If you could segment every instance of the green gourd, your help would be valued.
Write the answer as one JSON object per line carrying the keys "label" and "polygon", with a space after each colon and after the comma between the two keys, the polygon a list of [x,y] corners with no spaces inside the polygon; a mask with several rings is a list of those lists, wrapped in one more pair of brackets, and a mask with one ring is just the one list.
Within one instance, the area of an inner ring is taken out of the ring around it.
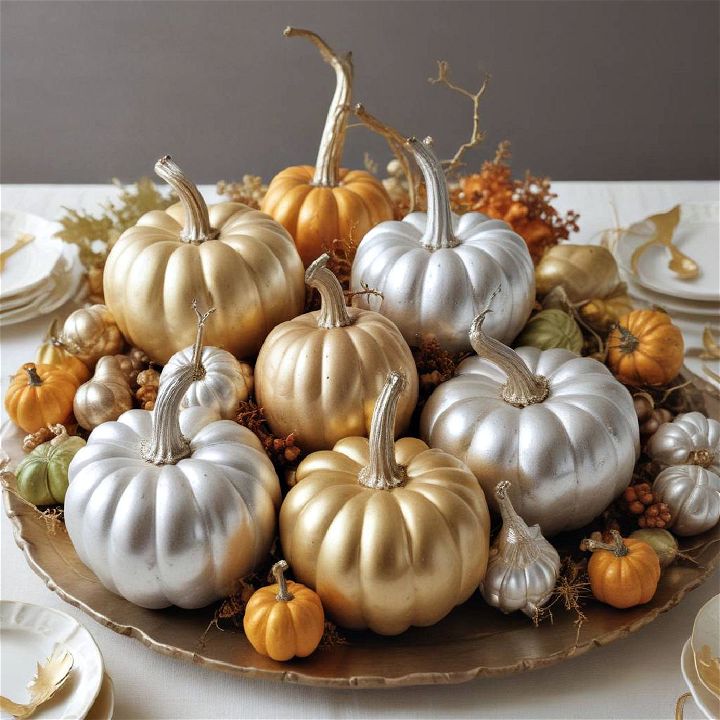
{"label": "green gourd", "polygon": [[544,350],[555,348],[564,348],[579,354],[583,345],[583,337],[580,328],[574,318],[562,310],[556,309],[547,309],[539,312],[530,318],[514,342],[515,347],[526,346],[534,347]]}
{"label": "green gourd", "polygon": [[673,562],[677,556],[679,551],[677,539],[668,531],[661,528],[649,528],[638,530],[632,533],[630,537],[646,543],[651,546],[658,556],[661,568],[665,568]]}
{"label": "green gourd", "polygon": [[57,435],[53,439],[38,446],[19,464],[15,472],[18,492],[26,500],[37,506],[63,504],[68,486],[68,468],[74,456],[86,443],[82,438],[68,435],[63,425],[55,425],[50,428]]}

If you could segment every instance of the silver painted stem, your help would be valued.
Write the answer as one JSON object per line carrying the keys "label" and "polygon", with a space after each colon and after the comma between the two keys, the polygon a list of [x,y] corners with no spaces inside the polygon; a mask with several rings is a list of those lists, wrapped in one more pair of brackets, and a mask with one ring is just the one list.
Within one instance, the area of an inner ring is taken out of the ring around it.
{"label": "silver painted stem", "polygon": [[164,156],[155,163],[155,173],[171,186],[177,195],[185,211],[185,224],[180,237],[187,243],[198,244],[217,237],[217,231],[211,227],[207,206],[198,189],[185,175],[179,166],[174,162],[170,156]]}
{"label": "silver painted stem", "polygon": [[486,307],[473,321],[469,335],[471,345],[479,357],[485,358],[506,373],[507,381],[502,390],[502,397],[505,402],[520,407],[542,402],[546,399],[549,393],[549,384],[547,379],[540,375],[534,375],[516,352],[483,332],[482,325],[486,316],[490,309]]}
{"label": "silver painted stem", "polygon": [[326,253],[317,258],[307,269],[305,275],[306,284],[318,290],[321,300],[321,304],[317,322],[319,328],[333,328],[349,326],[353,322],[347,311],[343,289],[336,277],[326,266],[330,255]]}
{"label": "silver painted stem", "polygon": [[193,380],[199,380],[205,377],[206,372],[202,363],[203,347],[204,327],[207,320],[215,310],[214,306],[206,312],[202,314],[198,308],[197,300],[193,298],[192,306],[197,318],[197,329],[196,336],[193,348],[192,360],[193,372]]}
{"label": "silver painted stem", "polygon": [[367,487],[378,489],[390,489],[402,485],[406,478],[405,469],[396,462],[394,435],[398,400],[407,380],[400,372],[391,371],[377,399],[372,417],[369,438],[369,464],[359,472],[359,483]]}
{"label": "silver painted stem", "polygon": [[284,573],[288,570],[288,563],[284,560],[280,560],[272,566],[271,571],[279,587],[278,593],[275,595],[277,601],[284,602],[288,602],[294,599],[294,595],[289,591]]}
{"label": "silver painted stem", "polygon": [[452,213],[447,182],[442,165],[432,149],[432,139],[428,137],[422,142],[412,136],[406,142],[413,153],[422,173],[426,187],[427,199],[427,224],[425,232],[422,238],[422,244],[429,249],[434,250],[454,247],[459,243],[453,234]]}

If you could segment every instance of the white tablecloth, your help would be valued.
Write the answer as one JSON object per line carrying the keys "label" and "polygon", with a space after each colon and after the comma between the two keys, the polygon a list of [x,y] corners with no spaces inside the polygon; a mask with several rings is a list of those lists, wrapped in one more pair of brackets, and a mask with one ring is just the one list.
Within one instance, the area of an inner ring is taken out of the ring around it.
{"label": "white tablecloth", "polygon": [[[136,641],[118,635],[101,626],[72,606],[66,605],[31,572],[14,543],[10,524],[3,512],[0,523],[2,547],[0,596],[54,607],[68,612],[89,629],[103,652],[107,670],[115,682],[116,718],[365,718],[388,717],[411,718],[649,718],[654,720],[673,717],[675,699],[686,690],[680,670],[680,654],[698,609],[720,589],[717,573],[673,610],[631,636],[554,667],[501,679],[483,679],[458,686],[439,686],[373,691],[335,691],[235,678],[158,655]],[[597,232],[614,224],[610,201],[614,202],[623,225],[683,201],[718,200],[717,182],[558,182],[553,184],[559,195],[556,205],[561,210],[572,208],[581,213],[581,233],[573,237],[574,242],[597,242]],[[8,185],[1,188],[3,208],[29,211],[55,220],[63,206],[93,208],[116,192],[110,186]],[[4,396],[10,374],[22,363],[31,359],[50,319],[42,318],[2,329],[2,392]],[[702,716],[689,701],[684,716],[689,720]],[[202,188],[211,202],[215,196],[211,188]]]}

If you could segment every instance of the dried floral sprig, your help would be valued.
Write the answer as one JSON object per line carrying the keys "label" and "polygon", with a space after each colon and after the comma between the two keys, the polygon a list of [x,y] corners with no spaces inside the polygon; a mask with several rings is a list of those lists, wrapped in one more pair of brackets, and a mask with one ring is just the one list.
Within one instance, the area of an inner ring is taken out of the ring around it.
{"label": "dried floral sprig", "polygon": [[441,346],[435,338],[425,338],[419,347],[412,348],[412,352],[419,378],[419,398],[416,412],[422,408],[430,395],[437,386],[453,377],[456,367],[469,353],[454,355],[450,353]]}
{"label": "dried floral sprig", "polygon": [[447,61],[437,60],[438,71],[437,78],[428,78],[428,82],[433,85],[441,84],[453,91],[467,97],[471,102],[473,107],[472,128],[470,139],[461,145],[450,160],[442,161],[447,175],[451,175],[464,165],[462,159],[466,152],[480,144],[485,139],[485,132],[480,129],[480,101],[485,92],[491,76],[486,73],[479,89],[474,93],[458,85],[450,80],[450,65]]}
{"label": "dried floral sprig", "polygon": [[[302,450],[296,444],[296,437],[294,433],[284,437],[279,437],[273,434],[269,427],[262,409],[252,400],[240,401],[235,421],[251,430],[259,439],[269,457],[277,469],[281,471],[288,467],[294,466],[298,461]],[[284,472],[278,472],[282,476]]]}
{"label": "dried floral sprig", "polygon": [[259,210],[268,187],[262,180],[260,176],[245,174],[240,182],[229,182],[222,180],[218,181],[216,185],[216,190],[219,195],[228,197],[232,202],[239,202]]}
{"label": "dried floral sprig", "polygon": [[174,195],[161,191],[150,178],[144,177],[130,185],[125,185],[113,178],[113,183],[119,190],[119,195],[116,201],[108,201],[100,205],[101,213],[96,215],[80,210],[65,208],[65,215],[59,219],[62,229],[55,235],[65,242],[78,245],[80,254],[80,259],[86,269],[101,268],[113,244],[125,230],[136,224],[140,217],[151,210],[165,209],[178,200]]}
{"label": "dried floral sprig", "polygon": [[326,620],[324,624],[324,631],[319,644],[320,647],[329,647],[348,644],[346,637],[340,632],[335,624],[328,620]]}

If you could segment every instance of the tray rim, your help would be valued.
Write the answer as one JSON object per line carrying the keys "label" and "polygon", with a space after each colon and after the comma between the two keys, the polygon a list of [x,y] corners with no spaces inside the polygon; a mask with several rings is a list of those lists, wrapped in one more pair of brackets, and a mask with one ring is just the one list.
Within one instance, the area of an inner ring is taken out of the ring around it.
{"label": "tray rim", "polygon": [[[65,602],[78,608],[102,625],[119,634],[136,639],[149,649],[164,655],[206,667],[212,670],[247,678],[337,689],[385,689],[423,685],[465,683],[480,677],[499,677],[551,666],[568,659],[582,655],[595,647],[600,647],[625,637],[650,623],[660,615],[677,606],[687,594],[704,583],[720,564],[720,549],[716,549],[710,559],[703,564],[701,572],[675,591],[663,605],[653,608],[635,620],[542,658],[521,658],[515,663],[495,667],[479,666],[448,672],[412,672],[388,678],[380,675],[322,677],[294,670],[270,669],[236,665],[196,652],[159,642],[139,627],[118,622],[102,614],[58,585],[51,575],[33,556],[33,543],[23,535],[22,519],[25,503],[3,486],[3,508],[12,525],[14,540],[30,568],[42,579],[45,585]],[[693,380],[693,384],[716,401],[719,397],[714,387],[702,378],[683,368],[683,373]],[[719,535],[707,542],[704,551],[720,541]]]}

